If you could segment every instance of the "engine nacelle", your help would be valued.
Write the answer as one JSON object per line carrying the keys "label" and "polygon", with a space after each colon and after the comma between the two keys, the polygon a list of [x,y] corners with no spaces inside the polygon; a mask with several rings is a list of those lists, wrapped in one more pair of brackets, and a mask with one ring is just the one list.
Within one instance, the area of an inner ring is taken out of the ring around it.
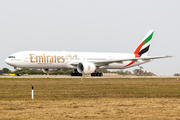
{"label": "engine nacelle", "polygon": [[81,62],[83,63],[79,63],[77,66],[77,71],[80,73],[91,73],[95,72],[96,68],[96,67],[93,63],[85,62]]}
{"label": "engine nacelle", "polygon": [[56,73],[60,70],[58,69],[43,69],[41,70],[45,73]]}

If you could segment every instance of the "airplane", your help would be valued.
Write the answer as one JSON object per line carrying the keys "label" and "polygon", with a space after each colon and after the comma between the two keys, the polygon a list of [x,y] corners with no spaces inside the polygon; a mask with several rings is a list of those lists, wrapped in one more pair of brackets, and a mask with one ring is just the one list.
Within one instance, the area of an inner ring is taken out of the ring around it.
{"label": "airplane", "polygon": [[83,76],[81,75],[88,73],[92,75],[90,76],[103,76],[103,74],[98,72],[99,69],[124,69],[140,65],[151,61],[155,59],[166,58],[171,57],[173,56],[148,56],[148,52],[150,47],[150,45],[154,31],[153,30],[149,30],[149,31],[139,45],[135,50],[133,53],[119,53],[87,52],[78,52],[56,51],[23,51],[12,54],[5,60],[6,64],[7,64],[14,67],[14,69],[18,70],[18,72],[17,76],[20,76],[19,70],[23,68],[38,69],[42,69],[44,73],[54,73],[61,69],[74,69],[74,72],[70,74],[72,75],[70,76]]}

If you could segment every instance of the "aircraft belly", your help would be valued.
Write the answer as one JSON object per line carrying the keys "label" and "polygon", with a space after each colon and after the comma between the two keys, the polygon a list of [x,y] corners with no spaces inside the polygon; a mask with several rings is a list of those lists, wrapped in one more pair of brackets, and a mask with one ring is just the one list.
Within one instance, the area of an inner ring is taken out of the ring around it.
{"label": "aircraft belly", "polygon": [[20,63],[22,64],[17,64],[16,68],[17,67],[24,68],[34,68],[39,69],[43,68],[41,69],[45,68],[43,69],[50,68],[55,68],[59,69],[63,68],[67,68],[66,64],[60,63],[62,64],[58,63],[23,63],[25,64]]}

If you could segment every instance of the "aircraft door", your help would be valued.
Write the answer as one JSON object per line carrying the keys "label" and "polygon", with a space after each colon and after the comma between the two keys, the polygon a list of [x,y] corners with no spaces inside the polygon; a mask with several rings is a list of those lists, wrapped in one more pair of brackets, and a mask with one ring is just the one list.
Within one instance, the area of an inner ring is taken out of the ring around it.
{"label": "aircraft door", "polygon": [[24,62],[28,62],[28,55],[24,55]]}

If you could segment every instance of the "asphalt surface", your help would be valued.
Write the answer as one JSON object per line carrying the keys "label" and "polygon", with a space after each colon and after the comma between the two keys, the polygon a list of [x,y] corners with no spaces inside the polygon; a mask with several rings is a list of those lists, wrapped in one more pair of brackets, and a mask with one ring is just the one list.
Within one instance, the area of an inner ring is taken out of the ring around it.
{"label": "asphalt surface", "polygon": [[[82,77],[81,76],[76,76],[62,75],[28,75],[24,76],[0,76],[0,78],[81,78]],[[114,75],[110,76],[112,75],[99,77],[98,76],[96,77],[92,76],[94,77],[84,75],[84,77],[83,75],[82,78],[166,78],[170,77],[173,78],[178,78],[174,76],[128,76]],[[179,77],[178,79],[180,79]]]}

